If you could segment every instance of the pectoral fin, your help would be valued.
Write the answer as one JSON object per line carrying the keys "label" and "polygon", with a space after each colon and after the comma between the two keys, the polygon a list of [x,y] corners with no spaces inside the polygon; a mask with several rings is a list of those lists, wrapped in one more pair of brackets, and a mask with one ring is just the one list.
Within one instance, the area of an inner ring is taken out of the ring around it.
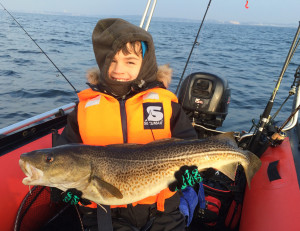
{"label": "pectoral fin", "polygon": [[119,189],[107,182],[103,180],[98,177],[94,176],[92,180],[92,181],[94,185],[97,189],[99,191],[104,191],[115,197],[122,200],[123,196]]}

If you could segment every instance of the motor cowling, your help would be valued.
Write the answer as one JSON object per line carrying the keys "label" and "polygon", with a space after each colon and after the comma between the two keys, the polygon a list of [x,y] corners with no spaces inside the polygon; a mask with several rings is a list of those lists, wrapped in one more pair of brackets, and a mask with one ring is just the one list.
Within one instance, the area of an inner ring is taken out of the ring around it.
{"label": "motor cowling", "polygon": [[214,129],[221,126],[226,117],[228,113],[228,108],[230,100],[231,91],[229,88],[227,80],[224,79],[212,74],[203,72],[196,72],[198,73],[193,73],[186,77],[181,86],[179,92],[178,96],[179,102],[182,106],[184,110],[191,120],[198,124]]}

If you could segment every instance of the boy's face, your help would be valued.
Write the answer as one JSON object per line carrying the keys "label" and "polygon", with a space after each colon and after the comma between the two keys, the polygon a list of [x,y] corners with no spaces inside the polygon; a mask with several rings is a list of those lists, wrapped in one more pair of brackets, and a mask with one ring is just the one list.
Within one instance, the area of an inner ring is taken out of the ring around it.
{"label": "boy's face", "polygon": [[[130,53],[125,55],[121,49],[114,57],[111,63],[109,68],[108,73],[109,78],[120,82],[131,81],[137,78],[138,75],[142,64],[142,52],[136,52],[139,54],[137,54],[129,44],[126,44],[127,48],[129,52]],[[141,51],[141,47],[140,43],[135,43],[135,49],[136,51]]]}

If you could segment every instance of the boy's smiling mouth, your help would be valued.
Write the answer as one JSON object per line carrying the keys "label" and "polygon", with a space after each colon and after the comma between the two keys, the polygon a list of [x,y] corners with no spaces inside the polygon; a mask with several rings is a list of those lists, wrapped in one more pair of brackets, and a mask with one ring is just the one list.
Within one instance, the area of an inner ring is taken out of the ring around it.
{"label": "boy's smiling mouth", "polygon": [[129,80],[131,79],[126,78],[122,78],[112,77],[110,78],[116,81],[123,82],[131,81]]}

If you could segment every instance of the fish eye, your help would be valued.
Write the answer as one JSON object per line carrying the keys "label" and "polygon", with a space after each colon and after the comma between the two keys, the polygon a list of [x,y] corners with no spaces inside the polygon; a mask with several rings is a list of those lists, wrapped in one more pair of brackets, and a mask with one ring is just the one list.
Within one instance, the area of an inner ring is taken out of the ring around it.
{"label": "fish eye", "polygon": [[46,160],[47,163],[49,163],[53,162],[54,158],[51,154],[49,155],[47,155],[45,160]]}

